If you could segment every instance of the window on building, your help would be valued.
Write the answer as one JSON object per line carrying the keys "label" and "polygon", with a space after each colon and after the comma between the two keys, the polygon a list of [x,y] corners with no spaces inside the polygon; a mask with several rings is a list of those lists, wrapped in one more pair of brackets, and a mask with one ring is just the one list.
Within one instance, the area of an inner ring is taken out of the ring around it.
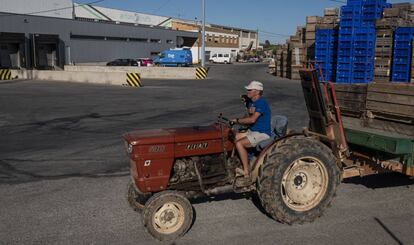
{"label": "window on building", "polygon": [[248,34],[250,33],[247,32],[242,32],[242,37],[244,38],[248,38]]}
{"label": "window on building", "polygon": [[105,40],[107,39],[103,36],[97,36],[81,35],[73,35],[73,34],[69,37],[72,39],[83,39],[98,40]]}
{"label": "window on building", "polygon": [[134,42],[148,42],[148,39],[142,38],[129,38],[129,41]]}
{"label": "window on building", "polygon": [[250,33],[250,38],[256,38],[256,33]]}

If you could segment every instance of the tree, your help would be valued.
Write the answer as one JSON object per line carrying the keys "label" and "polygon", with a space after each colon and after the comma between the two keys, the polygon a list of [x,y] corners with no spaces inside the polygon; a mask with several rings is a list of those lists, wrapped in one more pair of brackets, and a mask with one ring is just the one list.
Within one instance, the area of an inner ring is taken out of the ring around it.
{"label": "tree", "polygon": [[266,48],[270,47],[270,45],[271,45],[269,40],[265,40],[265,43],[263,47]]}

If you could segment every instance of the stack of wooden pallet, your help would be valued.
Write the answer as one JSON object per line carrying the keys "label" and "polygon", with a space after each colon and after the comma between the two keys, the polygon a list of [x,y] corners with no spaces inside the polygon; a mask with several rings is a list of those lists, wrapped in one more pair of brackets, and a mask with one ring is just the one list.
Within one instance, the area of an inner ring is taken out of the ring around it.
{"label": "stack of wooden pallet", "polygon": [[287,77],[287,73],[288,61],[289,61],[288,56],[288,45],[286,44],[285,43],[282,47],[282,76],[280,76],[285,78]]}
{"label": "stack of wooden pallet", "polygon": [[301,26],[300,25],[297,29],[297,30],[295,35],[290,37],[288,41],[288,49],[289,47],[288,56],[289,54],[288,61],[290,61],[287,65],[287,78],[296,80],[300,79],[299,70],[303,67],[306,60],[305,53],[305,46],[304,42],[305,38],[305,28]]}
{"label": "stack of wooden pallet", "polygon": [[282,77],[283,75],[283,57],[282,59],[283,54],[283,50],[284,49],[280,48],[278,50],[277,48],[275,60],[276,66],[276,76]]}
{"label": "stack of wooden pallet", "polygon": [[320,24],[318,24],[316,28],[319,29],[333,29],[337,27],[338,27],[339,21],[339,9],[337,8],[325,8],[324,11],[324,16],[323,16]]}
{"label": "stack of wooden pallet", "polygon": [[401,26],[409,26],[411,18],[410,19],[412,5],[409,3],[400,3],[398,4],[393,4],[391,8],[384,9],[383,18],[376,21],[376,42],[375,49],[374,72],[374,81],[379,82],[389,82],[391,74],[391,64],[393,52],[393,37],[396,27]]}
{"label": "stack of wooden pallet", "polygon": [[314,60],[315,52],[315,44],[316,30],[318,25],[322,24],[322,17],[318,16],[307,16],[306,21],[306,61],[310,61]]}

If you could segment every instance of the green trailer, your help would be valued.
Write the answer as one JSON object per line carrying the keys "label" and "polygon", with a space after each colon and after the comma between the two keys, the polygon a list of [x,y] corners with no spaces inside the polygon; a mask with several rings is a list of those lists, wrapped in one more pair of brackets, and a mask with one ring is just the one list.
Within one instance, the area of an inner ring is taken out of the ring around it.
{"label": "green trailer", "polygon": [[392,171],[402,173],[409,176],[414,176],[414,84],[382,83],[360,84],[343,84],[321,83],[317,80],[316,71],[305,70],[301,73],[303,89],[310,119],[309,128],[305,130],[305,134],[315,137],[329,145],[337,157],[343,178],[368,175]]}

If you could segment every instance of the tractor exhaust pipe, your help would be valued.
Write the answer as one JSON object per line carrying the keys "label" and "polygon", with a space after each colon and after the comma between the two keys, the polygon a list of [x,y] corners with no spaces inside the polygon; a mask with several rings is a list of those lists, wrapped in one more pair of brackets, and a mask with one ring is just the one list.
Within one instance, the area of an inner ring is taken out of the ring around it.
{"label": "tractor exhaust pipe", "polygon": [[226,193],[233,192],[233,186],[231,185],[227,185],[225,186],[218,187],[211,189],[207,190],[206,189],[204,193],[208,196],[215,195],[223,194]]}

